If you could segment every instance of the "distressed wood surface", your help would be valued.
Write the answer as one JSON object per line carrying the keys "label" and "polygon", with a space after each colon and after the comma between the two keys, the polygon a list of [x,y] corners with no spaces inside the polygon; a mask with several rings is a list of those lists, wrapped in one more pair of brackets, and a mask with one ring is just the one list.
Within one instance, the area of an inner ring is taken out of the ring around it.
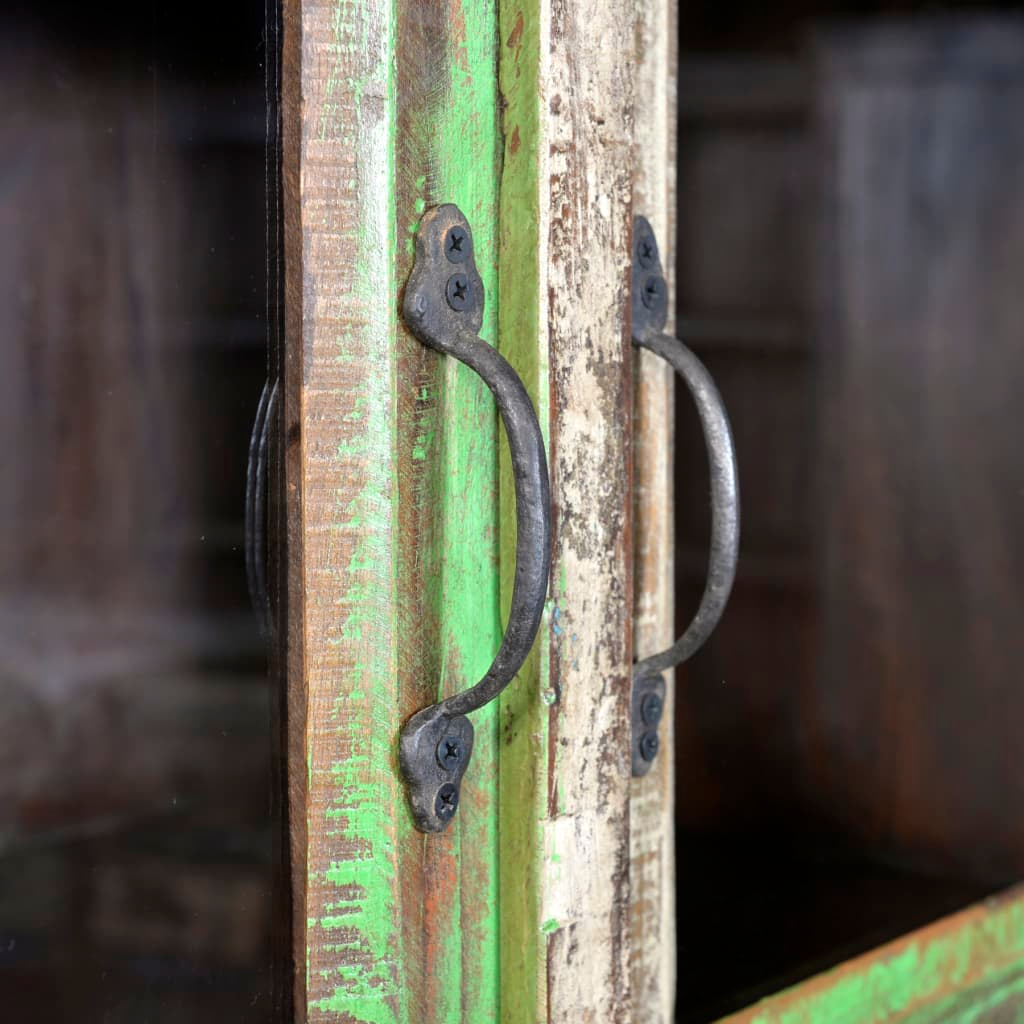
{"label": "distressed wood surface", "polygon": [[1019,887],[902,938],[723,1020],[722,1024],[938,1024],[949,1021],[994,1024],[1021,1020],[1024,1015],[1024,888]]}
{"label": "distressed wood surface", "polygon": [[449,4],[289,0],[285,7],[283,85],[286,283],[286,484],[289,522],[288,623],[289,726],[296,1018],[301,1020],[381,1023],[496,1021],[498,1012],[496,708],[475,713],[476,742],[457,818],[444,835],[425,837],[414,830],[395,761],[398,730],[409,714],[478,680],[499,645],[496,413],[486,386],[468,369],[427,350],[404,330],[398,318],[400,292],[411,266],[413,236],[423,209],[446,201],[459,204],[473,225],[477,261],[487,292],[483,337],[495,341],[497,314],[496,252],[498,140],[496,9],[486,0]]}
{"label": "distressed wood surface", "polygon": [[[632,559],[629,425],[632,413],[632,358],[628,324],[633,74],[634,12],[629,4],[503,1],[500,14],[501,68],[505,144],[501,200],[501,347],[526,380],[548,439],[553,502],[553,567],[547,612],[537,654],[503,698],[501,727],[502,1017],[506,1022],[568,1021],[606,1024],[631,1020],[629,960],[629,691],[632,654]],[[502,477],[504,595],[510,587],[511,487],[506,463]]]}
{"label": "distressed wood surface", "polygon": [[[661,748],[653,769],[645,776],[631,780],[630,821],[630,916],[633,1017],[634,1024],[668,1024],[674,1019],[676,962],[675,853],[674,840],[674,673],[666,671],[666,699],[660,732]],[[645,658],[674,642],[674,602],[673,441],[675,387],[673,370],[662,360],[646,350],[634,352],[633,483],[634,547],[634,641],[636,658]],[[666,0],[637,5],[633,200],[636,214],[648,217],[658,238],[671,296],[674,292],[676,132],[675,123],[677,55],[676,5]],[[674,328],[670,303],[669,333]]]}

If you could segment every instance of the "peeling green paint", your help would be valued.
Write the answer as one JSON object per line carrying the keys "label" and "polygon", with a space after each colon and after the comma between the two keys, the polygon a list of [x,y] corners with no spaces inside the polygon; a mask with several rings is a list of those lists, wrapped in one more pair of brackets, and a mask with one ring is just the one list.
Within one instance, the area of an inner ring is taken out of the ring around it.
{"label": "peeling green paint", "polygon": [[877,951],[851,961],[723,1020],[723,1024],[912,1024],[929,1024],[1024,1020],[1024,889],[1020,889],[905,937]]}
{"label": "peeling green paint", "polygon": [[[440,507],[443,523],[441,578],[442,635],[440,696],[466,689],[486,672],[500,644],[498,556],[498,415],[492,396],[477,374],[454,359],[445,359],[439,403],[444,440],[440,463],[444,477]],[[500,158],[497,89],[497,9],[495,0],[465,0],[448,8],[447,81],[435,115],[430,185],[423,207],[453,201],[466,214],[472,228],[476,261],[486,295],[481,337],[495,344],[498,336],[498,193]],[[474,714],[475,742],[472,762],[465,779],[455,837],[458,845],[460,905],[453,908],[448,938],[452,951],[446,988],[460,997],[451,1001],[445,1020],[453,1024],[470,1021],[492,1024],[498,1020],[500,993],[498,911],[498,833],[497,708],[493,704]]]}
{"label": "peeling green paint", "polygon": [[[398,298],[421,214],[432,205],[454,201],[470,219],[486,298],[482,337],[496,345],[506,328],[513,340],[502,348],[524,376],[546,429],[544,369],[536,354],[536,267],[512,281],[512,293],[529,299],[522,317],[502,320],[499,273],[499,189],[502,158],[498,84],[500,40],[497,0],[457,0],[425,11],[411,0],[326,0],[303,6],[303,59],[324,82],[304,112],[304,144],[337,179],[338,202],[355,202],[360,222],[355,238],[327,235],[323,245],[343,247],[352,273],[343,296],[307,294],[304,317],[316,332],[313,373],[317,387],[332,386],[338,434],[313,455],[330,463],[336,518],[318,528],[318,557],[329,564],[330,585],[308,583],[310,601],[346,609],[335,619],[321,615],[317,649],[343,652],[343,676],[307,667],[316,688],[308,698],[330,708],[323,735],[308,734],[308,782],[330,797],[310,811],[309,831],[327,839],[328,859],[307,867],[307,987],[310,1022],[342,1020],[349,1024],[495,1024],[500,1019],[533,1022],[534,979],[521,999],[521,970],[506,972],[499,935],[506,899],[532,901],[536,886],[524,890],[521,868],[501,858],[532,842],[531,864],[541,855],[535,814],[510,815],[512,842],[499,827],[499,707],[473,714],[476,741],[458,815],[446,835],[423,837],[414,831],[397,769],[395,740],[412,703],[464,689],[482,676],[498,648],[502,631],[502,590],[510,582],[512,511],[505,445],[493,399],[482,381],[466,366],[421,349],[398,321]],[[540,649],[520,679],[520,696],[539,710]],[[511,917],[521,923],[534,974],[540,931],[535,909]],[[329,384],[345,366],[362,382],[355,395]],[[535,753],[522,747],[505,766],[513,778],[518,765],[536,765]],[[397,72],[413,64],[425,71],[427,85]],[[442,32],[422,33],[419,21],[443,17]],[[313,197],[314,221],[329,200]],[[334,322],[348,325],[323,344]],[[415,880],[429,875],[432,885],[421,891]],[[353,314],[339,317],[339,301]]]}
{"label": "peeling green paint", "polygon": [[[318,463],[315,451],[306,457],[307,466],[327,465],[332,478],[359,480],[357,493],[343,486],[335,490],[335,517],[306,568],[310,600],[333,602],[336,593],[342,618],[317,638],[323,646],[346,650],[347,678],[339,679],[313,665],[309,674],[309,700],[328,710],[321,729],[307,730],[307,764],[310,799],[308,829],[321,840],[307,866],[306,992],[310,1021],[340,1017],[369,1024],[408,1024],[407,976],[388,895],[397,889],[396,826],[388,807],[401,797],[394,779],[374,770],[390,758],[396,670],[393,562],[395,481],[392,468],[393,435],[394,325],[376,311],[397,305],[395,263],[380,240],[395,236],[392,192],[395,37],[393,17],[375,18],[372,7],[338,1],[331,6],[329,23],[318,21],[325,8],[303,7],[303,33],[325,40],[322,68],[326,78],[302,139],[303,159],[318,160],[311,147],[327,145],[355,151],[355,178],[348,187],[370,195],[385,189],[385,202],[361,205],[346,300],[353,314],[324,320],[324,308],[337,297],[312,289],[303,302],[303,324],[313,334],[302,372],[310,382],[331,381],[332,366],[373,366],[360,393],[340,396],[347,403],[332,458]],[[355,724],[350,707],[371,692],[373,721]],[[315,245],[321,220],[314,216],[303,220],[303,245]],[[318,629],[320,606],[307,610],[307,628]],[[303,486],[310,492],[323,485],[310,468]],[[309,579],[312,572],[332,573],[332,587]],[[332,342],[324,323],[357,325],[363,319],[367,327],[339,326]]]}
{"label": "peeling green paint", "polygon": [[[541,918],[541,894],[545,864],[542,824],[546,816],[548,723],[553,704],[541,698],[549,677],[550,606],[546,611],[533,653],[501,699],[501,835],[502,1021],[511,1024],[547,1020],[545,955],[547,937]],[[499,0],[499,79],[502,95],[504,152],[501,187],[501,302],[499,317],[501,351],[520,375],[534,403],[547,445],[550,412],[547,360],[539,345],[546,301],[541,260],[547,255],[538,248],[541,186],[537,154],[542,138],[543,101],[540,94],[541,32],[546,16],[541,4]],[[511,595],[515,542],[514,494],[509,457],[503,445],[501,456],[502,531],[501,536],[502,597],[505,610]]]}

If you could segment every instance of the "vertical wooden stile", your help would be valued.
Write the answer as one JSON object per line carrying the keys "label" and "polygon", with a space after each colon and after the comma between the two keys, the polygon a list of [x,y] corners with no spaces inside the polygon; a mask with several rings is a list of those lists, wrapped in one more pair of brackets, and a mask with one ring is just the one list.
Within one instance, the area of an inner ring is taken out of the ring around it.
{"label": "vertical wooden stile", "polygon": [[[632,412],[632,360],[629,330],[629,259],[632,215],[633,8],[622,3],[502,0],[500,14],[504,157],[501,197],[501,348],[526,380],[547,437],[553,501],[553,562],[548,608],[534,661],[503,697],[501,718],[502,1018],[505,1022],[568,1021],[610,1024],[631,1020],[629,960],[629,706],[633,600],[629,428]],[[503,593],[508,599],[513,535],[508,465],[503,463]]]}
{"label": "vertical wooden stile", "polygon": [[492,0],[467,0],[449,5],[392,0],[289,0],[284,4],[282,98],[286,303],[284,430],[288,555],[289,788],[294,945],[294,1003],[296,1020],[381,1024],[451,1024],[498,1020],[497,707],[475,713],[476,744],[456,823],[443,835],[425,836],[414,830],[397,764],[397,732],[410,713],[475,682],[487,668],[500,640],[497,509],[497,413],[488,389],[470,369],[429,351],[407,332],[399,315],[401,292],[411,267],[413,238],[424,209],[453,201],[468,215],[487,296],[482,336],[496,342],[498,145],[497,12]]}
{"label": "vertical wooden stile", "polygon": [[[283,439],[287,533],[289,788],[297,1020],[396,1024],[576,1021],[613,1024],[630,1020],[629,919],[629,719],[632,648],[631,422],[633,360],[629,332],[634,14],[631,7],[598,3],[516,5],[470,0],[445,5],[399,0],[286,0],[283,28],[282,101],[286,304]],[[474,714],[477,741],[456,820],[442,836],[414,831],[395,759],[398,728],[412,712],[477,680],[498,646],[514,563],[515,518],[506,444],[490,394],[471,370],[426,350],[403,328],[398,312],[422,211],[442,202],[457,202],[469,219],[487,295],[482,337],[498,345],[528,386],[548,444],[554,509],[553,568],[546,617],[533,655],[500,704]]]}
{"label": "vertical wooden stile", "polygon": [[[674,1020],[676,960],[674,809],[674,673],[666,672],[666,701],[660,729],[661,748],[651,773],[632,781],[630,809],[631,872],[631,968],[635,1024],[669,1024]],[[637,658],[644,658],[670,645],[674,639],[674,557],[673,480],[674,374],[664,361],[647,351],[638,351],[634,358],[635,391],[634,428],[634,639]],[[649,220],[658,238],[670,296],[674,296],[677,32],[675,4],[666,0],[637,4],[634,182],[634,210]],[[673,330],[673,308],[670,301],[668,332]]]}

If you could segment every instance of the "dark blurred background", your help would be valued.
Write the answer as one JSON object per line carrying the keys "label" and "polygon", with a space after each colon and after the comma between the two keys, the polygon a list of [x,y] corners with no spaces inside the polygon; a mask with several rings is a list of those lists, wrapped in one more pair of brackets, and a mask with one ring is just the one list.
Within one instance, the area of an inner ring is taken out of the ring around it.
{"label": "dark blurred background", "polygon": [[207,1022],[270,1021],[270,710],[263,644],[249,608],[243,558],[243,516],[248,434],[267,367],[263,4],[222,1],[214,4],[5,4],[0,20],[0,432],[4,439],[0,510],[0,1006],[24,1022]]}
{"label": "dark blurred background", "polygon": [[[676,679],[679,1020],[704,1022],[1024,877],[1024,469],[1019,408],[1024,387],[1024,22],[1018,13],[975,5],[707,2],[680,4],[677,325],[717,378],[733,420],[740,468],[743,538],[736,590],[718,632]],[[707,556],[707,470],[697,418],[680,394],[677,425],[677,601],[680,631],[699,598]]]}
{"label": "dark blurred background", "polygon": [[[1024,383],[1024,29],[1012,6],[690,1],[680,6],[678,327],[719,379],[735,425],[743,489],[744,545],[734,600],[715,638],[678,677],[679,1020],[703,1021],[1024,877],[1024,775],[1020,763],[1024,662],[1024,472],[1016,411]],[[0,415],[4,445],[0,525],[0,1001],[34,1022],[271,1021],[271,709],[263,646],[245,592],[242,516],[248,436],[267,365],[264,6],[225,0],[217,4],[108,6],[7,4],[0,20]],[[676,428],[679,625],[699,598],[706,555],[706,473],[699,428],[683,394]]]}

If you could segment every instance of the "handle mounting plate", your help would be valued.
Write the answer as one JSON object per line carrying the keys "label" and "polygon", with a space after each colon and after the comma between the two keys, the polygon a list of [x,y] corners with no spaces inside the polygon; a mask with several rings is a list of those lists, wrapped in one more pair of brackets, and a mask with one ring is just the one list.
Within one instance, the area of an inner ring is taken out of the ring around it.
{"label": "handle mounting plate", "polygon": [[483,322],[484,288],[475,263],[472,232],[459,208],[448,203],[425,212],[416,235],[416,259],[404,295],[403,316],[410,329],[423,344],[461,361],[479,374],[493,395],[509,446],[516,503],[516,564],[507,625],[498,651],[487,673],[474,685],[415,714],[404,724],[399,743],[399,764],[407,785],[415,823],[422,832],[437,832],[446,829],[458,805],[460,783],[472,753],[473,729],[466,715],[495,699],[516,675],[532,646],[542,618],[550,566],[550,488],[542,433],[530,397],[514,369],[495,348],[477,336]]}

